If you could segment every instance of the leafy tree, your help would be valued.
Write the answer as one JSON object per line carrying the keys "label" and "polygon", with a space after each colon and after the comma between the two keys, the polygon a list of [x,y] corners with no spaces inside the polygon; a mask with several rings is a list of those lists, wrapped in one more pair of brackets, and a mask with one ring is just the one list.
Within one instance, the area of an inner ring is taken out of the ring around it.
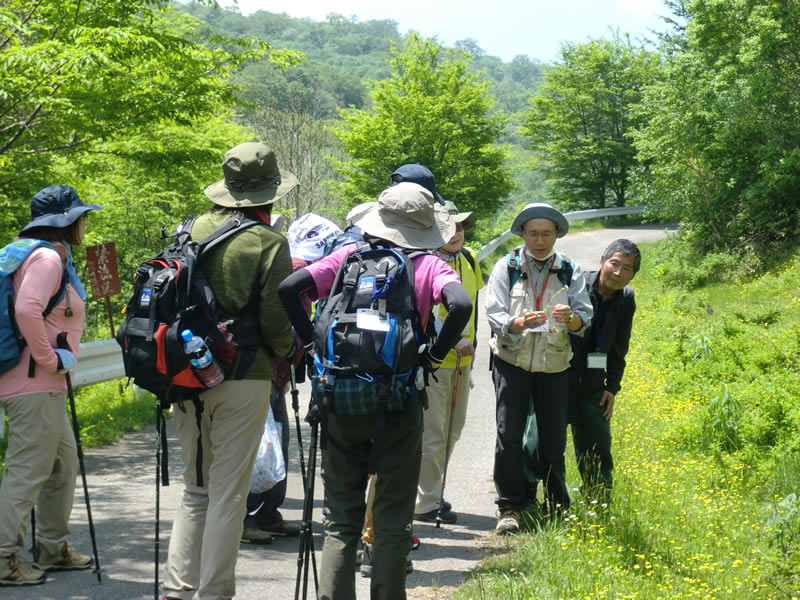
{"label": "leafy tree", "polygon": [[4,209],[2,227],[19,220],[9,198],[28,197],[40,186],[47,169],[44,158],[91,150],[93,143],[135,135],[169,121],[188,125],[233,100],[232,87],[223,77],[247,61],[265,56],[285,66],[298,59],[295,52],[272,51],[268,44],[243,38],[231,40],[208,34],[207,43],[195,42],[200,22],[172,10],[167,0],[132,0],[125,2],[108,2],[100,0],[5,0],[0,6],[0,146],[0,208],[11,208],[11,218]]}
{"label": "leafy tree", "polygon": [[504,166],[508,151],[496,143],[507,120],[502,114],[492,113],[494,101],[489,92],[489,84],[470,71],[470,55],[463,51],[442,49],[435,41],[410,33],[403,52],[393,45],[391,64],[393,71],[391,78],[373,83],[371,93],[374,108],[370,111],[354,109],[341,111],[342,121],[332,130],[350,156],[347,161],[335,161],[336,169],[345,178],[336,188],[346,207],[373,199],[388,185],[391,172],[400,164],[417,162],[428,166],[436,176],[437,186],[444,197],[455,202],[461,209],[475,211],[478,216],[491,216],[512,188],[510,173]]}
{"label": "leafy tree", "polygon": [[775,0],[701,0],[677,5],[688,17],[684,44],[671,44],[677,49],[665,66],[663,77],[646,91],[641,110],[648,123],[635,134],[636,147],[649,166],[639,174],[645,201],[656,213],[681,220],[686,241],[694,252],[727,251],[752,255],[754,250],[764,259],[776,244],[796,244],[800,203],[800,91],[800,4]]}
{"label": "leafy tree", "polygon": [[581,44],[567,43],[562,46],[560,60],[545,69],[543,84],[531,98],[524,128],[538,154],[536,164],[544,168],[551,186],[549,195],[564,208],[578,209],[601,208],[609,205],[624,206],[630,193],[630,172],[636,161],[635,150],[628,134],[639,122],[632,109],[640,99],[643,86],[653,81],[659,60],[658,55],[633,46],[629,39],[616,38],[610,41],[594,40]]}

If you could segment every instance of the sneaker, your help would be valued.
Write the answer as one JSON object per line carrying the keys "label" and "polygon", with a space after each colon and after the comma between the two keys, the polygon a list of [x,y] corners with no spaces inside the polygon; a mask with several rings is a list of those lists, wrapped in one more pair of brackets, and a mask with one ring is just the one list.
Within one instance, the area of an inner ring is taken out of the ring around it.
{"label": "sneaker", "polygon": [[372,571],[372,544],[367,543],[363,543],[363,546],[361,554],[361,561],[359,571],[362,577],[366,578],[371,577]]}
{"label": "sneaker", "polygon": [[70,547],[67,542],[63,542],[61,546],[58,554],[52,554],[48,552],[46,548],[39,544],[39,555],[32,566],[45,571],[50,570],[80,570],[90,568],[93,563],[92,557],[79,554]]}
{"label": "sneaker", "polygon": [[439,517],[439,522],[449,524],[455,523],[457,520],[457,514],[450,510],[442,509],[440,516],[439,514],[439,508],[425,513],[414,514],[414,519],[425,522],[436,523],[437,521],[437,517]]}
{"label": "sneaker", "polygon": [[23,567],[15,555],[12,555],[4,557],[0,557],[0,586],[12,586],[35,585],[44,583],[47,577],[46,572],[38,568],[33,568]]}
{"label": "sneaker", "polygon": [[270,526],[261,526],[260,529],[269,534],[276,536],[281,536],[298,537],[300,533],[301,529],[300,525],[282,520]]}
{"label": "sneaker", "polygon": [[420,547],[421,543],[419,537],[415,535],[412,535],[412,544],[411,548],[412,550],[416,550]]}
{"label": "sneaker", "polygon": [[244,528],[241,535],[240,541],[241,543],[264,544],[271,544],[272,540],[272,536],[268,533],[257,528]]}
{"label": "sneaker", "polygon": [[499,535],[504,535],[514,533],[518,533],[520,529],[520,511],[512,507],[500,508],[500,514],[495,531]]}

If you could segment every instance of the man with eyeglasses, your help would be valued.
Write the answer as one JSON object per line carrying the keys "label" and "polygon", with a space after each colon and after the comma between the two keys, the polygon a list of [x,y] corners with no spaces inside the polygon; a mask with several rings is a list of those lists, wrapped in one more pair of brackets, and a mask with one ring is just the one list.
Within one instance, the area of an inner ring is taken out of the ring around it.
{"label": "man with eyeglasses", "polygon": [[567,234],[569,226],[565,217],[550,205],[542,203],[530,203],[519,213],[512,224],[511,231],[522,237],[524,243],[495,264],[487,284],[486,314],[494,335],[490,341],[497,406],[496,411],[497,433],[493,474],[498,497],[499,516],[496,531],[500,535],[519,532],[521,510],[529,503],[528,484],[523,471],[523,441],[530,410],[535,413],[538,438],[538,467],[545,482],[547,506],[553,516],[567,509],[570,501],[565,482],[565,452],[569,383],[567,371],[572,356],[569,335],[582,335],[590,323],[593,312],[582,269],[569,258],[553,249],[556,239]]}

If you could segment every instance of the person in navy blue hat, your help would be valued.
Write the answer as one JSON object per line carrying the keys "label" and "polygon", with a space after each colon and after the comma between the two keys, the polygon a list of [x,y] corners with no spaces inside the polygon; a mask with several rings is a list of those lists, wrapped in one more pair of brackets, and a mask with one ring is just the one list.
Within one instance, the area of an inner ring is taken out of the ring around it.
{"label": "person in navy blue hat", "polygon": [[[90,568],[92,559],[74,551],[67,542],[78,464],[77,447],[65,409],[67,387],[64,374],[74,370],[84,323],[84,302],[87,296],[72,263],[71,247],[82,244],[85,233],[87,212],[103,208],[96,204],[84,204],[72,186],[57,185],[45,188],[36,194],[31,203],[31,221],[22,229],[18,238],[0,251],[0,270],[12,278],[15,320],[21,337],[25,342],[18,362],[0,375],[0,407],[8,413],[9,435],[5,474],[0,487],[0,585],[18,586],[44,583],[48,571]],[[23,566],[17,556],[25,538],[26,517],[38,500],[38,522],[33,567]],[[67,348],[58,348],[57,339],[62,332],[67,334]]]}
{"label": "person in navy blue hat", "polygon": [[414,163],[403,165],[395,170],[391,176],[391,186],[401,182],[409,182],[416,183],[430,191],[434,198],[439,204],[444,205],[445,203],[444,199],[440,196],[436,190],[436,184],[434,175],[428,168],[420,164]]}

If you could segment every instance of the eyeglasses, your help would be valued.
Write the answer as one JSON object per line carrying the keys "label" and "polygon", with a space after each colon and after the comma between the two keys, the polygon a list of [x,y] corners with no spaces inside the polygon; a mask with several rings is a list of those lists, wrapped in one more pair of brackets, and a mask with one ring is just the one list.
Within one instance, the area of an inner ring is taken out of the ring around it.
{"label": "eyeglasses", "polygon": [[557,232],[553,231],[546,231],[542,232],[536,231],[524,231],[523,234],[526,237],[530,237],[534,239],[550,240],[555,238]]}

